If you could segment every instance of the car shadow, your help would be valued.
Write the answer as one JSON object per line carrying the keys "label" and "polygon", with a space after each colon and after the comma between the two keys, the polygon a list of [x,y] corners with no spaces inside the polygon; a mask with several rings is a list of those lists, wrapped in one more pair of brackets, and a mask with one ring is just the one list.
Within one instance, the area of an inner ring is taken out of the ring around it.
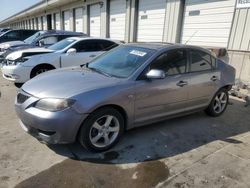
{"label": "car shadow", "polygon": [[152,161],[173,156],[184,153],[217,140],[224,141],[222,142],[237,144],[242,142],[232,137],[250,131],[250,126],[245,123],[250,121],[250,116],[246,114],[250,111],[245,107],[243,102],[237,100],[231,99],[230,104],[223,115],[215,118],[207,116],[204,112],[201,112],[186,116],[165,121],[127,131],[123,136],[119,143],[113,148],[106,152],[100,153],[92,153],[86,150],[78,143],[63,145],[48,145],[49,148],[59,154],[75,160],[91,162],[91,163],[112,164],[121,164],[136,163],[146,161]]}

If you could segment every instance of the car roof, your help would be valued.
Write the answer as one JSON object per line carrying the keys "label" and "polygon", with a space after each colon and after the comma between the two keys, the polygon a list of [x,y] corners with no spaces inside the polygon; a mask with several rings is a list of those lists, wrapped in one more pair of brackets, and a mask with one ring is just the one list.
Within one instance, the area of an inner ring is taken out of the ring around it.
{"label": "car roof", "polygon": [[158,50],[163,49],[172,45],[173,45],[172,43],[154,42],[138,42],[136,43],[127,43],[126,45],[139,47],[151,49]]}
{"label": "car roof", "polygon": [[67,39],[71,39],[79,41],[84,40],[104,40],[114,42],[120,44],[122,44],[122,41],[109,39],[109,38],[94,37],[82,36],[76,36],[74,37],[70,37]]}
{"label": "car roof", "polygon": [[176,43],[158,42],[140,42],[136,43],[128,43],[124,45],[146,48],[159,51],[164,49],[168,49],[183,48],[198,50],[204,51],[205,52],[211,54],[211,51],[207,49],[197,46],[188,45],[184,44]]}
{"label": "car roof", "polygon": [[38,31],[40,30],[34,29],[12,29],[9,31]]}
{"label": "car roof", "polygon": [[44,33],[40,34],[44,36],[45,35],[80,35],[78,36],[82,35],[86,36],[88,35],[81,32],[66,31],[62,30],[48,30],[44,31],[40,31]]}

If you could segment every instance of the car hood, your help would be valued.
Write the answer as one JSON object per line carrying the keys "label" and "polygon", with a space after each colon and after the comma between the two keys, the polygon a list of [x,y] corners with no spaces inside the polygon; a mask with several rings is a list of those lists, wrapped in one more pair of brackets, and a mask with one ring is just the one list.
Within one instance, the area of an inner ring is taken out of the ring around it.
{"label": "car hood", "polygon": [[17,50],[20,49],[18,50],[23,49],[32,48],[32,47],[36,48],[36,46],[31,44],[25,43],[19,43],[21,44],[16,44],[9,47],[9,49],[13,50]]}
{"label": "car hood", "polygon": [[54,70],[42,74],[32,79],[27,82],[22,86],[22,90],[36,97],[41,98],[53,97],[54,98],[69,98],[75,96],[84,92],[87,92],[92,90],[99,89],[115,85],[122,81],[120,79],[106,76],[96,72],[94,72],[86,68],[76,67],[72,67],[70,68],[66,68]]}
{"label": "car hood", "polygon": [[13,61],[21,57],[24,57],[32,55],[36,55],[44,53],[48,53],[53,52],[55,51],[44,48],[29,48],[27,49],[19,50],[9,54],[6,58],[7,60],[11,60]]}
{"label": "car hood", "polygon": [[9,42],[5,42],[0,44],[0,49],[7,49],[14,46],[19,45],[21,45],[26,44],[22,41],[13,41]]}

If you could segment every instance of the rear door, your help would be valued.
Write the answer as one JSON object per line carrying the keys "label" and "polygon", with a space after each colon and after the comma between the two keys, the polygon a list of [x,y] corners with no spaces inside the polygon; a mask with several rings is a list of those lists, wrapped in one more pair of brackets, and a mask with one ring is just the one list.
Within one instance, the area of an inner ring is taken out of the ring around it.
{"label": "rear door", "polygon": [[190,49],[189,52],[190,57],[189,70],[189,81],[188,79],[189,84],[189,88],[188,105],[189,109],[194,109],[206,106],[208,105],[211,99],[217,90],[217,85],[218,81],[220,78],[220,73],[215,67],[214,63],[212,63],[216,60],[209,54],[203,51]]}
{"label": "rear door", "polygon": [[61,65],[62,67],[75,66],[81,65],[86,63],[90,61],[99,55],[103,53],[104,53],[104,49],[102,45],[102,40],[82,40],[84,41],[80,41],[71,47],[72,48],[76,49],[77,53],[73,54],[69,55],[71,54],[64,53],[61,57]]}
{"label": "rear door", "polygon": [[[136,82],[136,86],[135,90],[136,94],[135,107],[135,123],[139,124],[152,119],[162,118],[162,117],[182,112],[186,110],[186,105],[188,97],[188,86],[187,88],[188,80],[188,75],[186,74],[187,64],[187,51],[184,49],[177,49],[164,53],[154,60],[150,65],[144,72],[141,78]],[[143,77],[148,71],[153,69],[163,70],[166,74],[166,78],[162,79],[149,80]]]}

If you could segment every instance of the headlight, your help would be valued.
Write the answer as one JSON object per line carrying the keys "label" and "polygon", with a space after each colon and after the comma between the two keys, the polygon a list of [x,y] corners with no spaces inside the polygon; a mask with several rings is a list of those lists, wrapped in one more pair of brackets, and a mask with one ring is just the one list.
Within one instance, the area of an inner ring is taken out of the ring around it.
{"label": "headlight", "polygon": [[63,110],[71,106],[75,103],[75,100],[69,99],[64,99],[48,98],[44,98],[46,99],[41,99],[35,103],[34,107],[42,110],[54,112]]}
{"label": "headlight", "polygon": [[22,57],[21,57],[17,59],[16,58],[15,62],[20,63],[21,61],[21,63],[26,61],[30,58]]}

